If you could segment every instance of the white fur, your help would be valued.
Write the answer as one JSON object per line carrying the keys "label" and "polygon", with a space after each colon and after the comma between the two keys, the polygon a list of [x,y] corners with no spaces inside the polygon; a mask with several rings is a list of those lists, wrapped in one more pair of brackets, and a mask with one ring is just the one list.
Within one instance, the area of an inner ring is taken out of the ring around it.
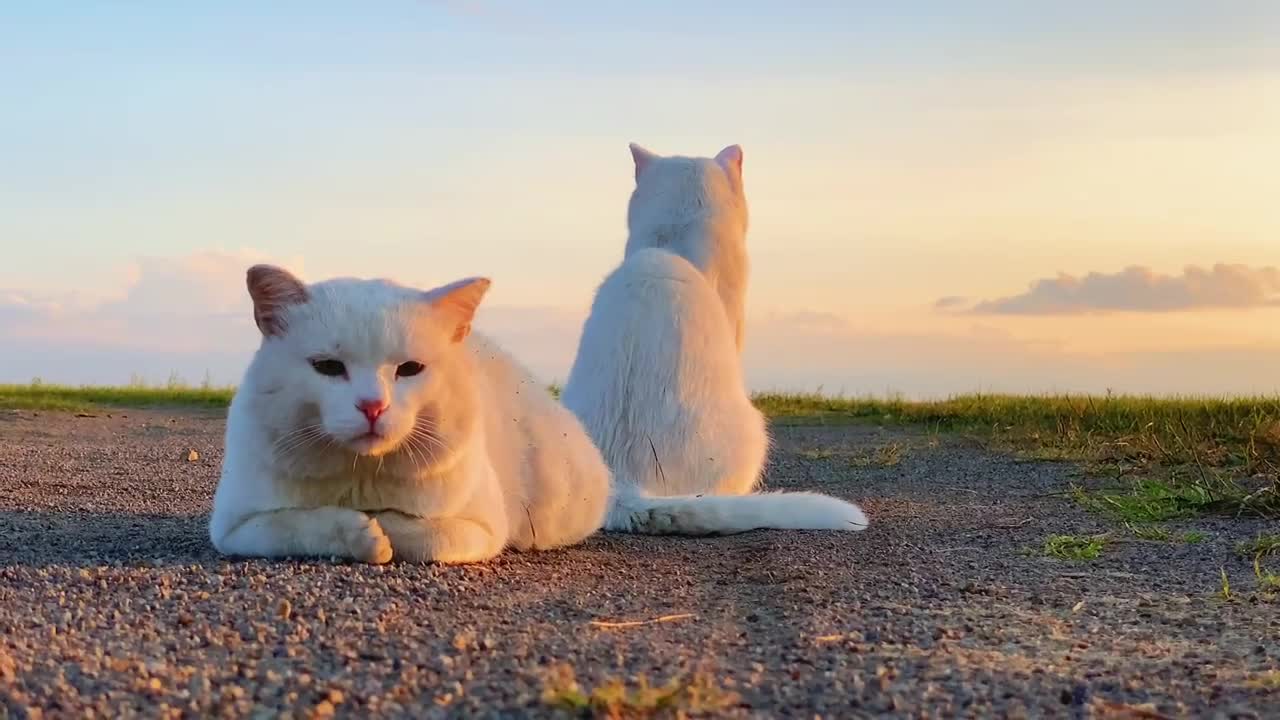
{"label": "white fur", "polygon": [[578,416],[614,472],[616,494],[605,529],[664,534],[723,534],[759,528],[862,530],[868,521],[858,506],[832,497],[807,493],[756,493],[770,444],[765,420],[746,393],[739,357],[747,267],[745,243],[746,202],[741,179],[741,150],[731,145],[715,159],[662,158],[633,145],[638,181],[629,209],[630,234],[622,264],[607,276],[597,291],[561,401]]}
{"label": "white fur", "polygon": [[[226,432],[226,455],[210,521],[210,539],[221,553],[244,556],[338,556],[378,564],[397,557],[411,561],[470,562],[491,559],[505,548],[542,549],[577,543],[600,528],[609,502],[610,477],[603,460],[577,420],[547,393],[544,387],[491,342],[469,331],[470,314],[488,281],[464,281],[428,294],[383,281],[333,280],[295,290],[295,300],[282,305],[269,299],[273,287],[298,282],[282,270],[269,269],[270,277],[255,296],[265,336],[231,404]],[[388,401],[389,407],[372,425],[381,438],[362,438],[371,425],[355,404],[372,396]],[[342,360],[348,371],[346,379],[320,375],[309,362],[318,356]],[[395,367],[408,361],[421,361],[427,368],[415,377],[397,377]]]}

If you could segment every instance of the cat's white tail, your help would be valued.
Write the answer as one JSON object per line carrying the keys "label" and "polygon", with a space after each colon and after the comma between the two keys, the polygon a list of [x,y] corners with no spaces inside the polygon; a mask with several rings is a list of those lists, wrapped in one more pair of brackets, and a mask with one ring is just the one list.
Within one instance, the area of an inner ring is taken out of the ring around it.
{"label": "cat's white tail", "polygon": [[765,492],[742,495],[646,496],[623,483],[614,498],[604,527],[606,531],[638,534],[703,536],[732,534],[757,529],[783,529],[859,531],[868,528],[867,517],[857,505],[830,496],[807,492]]}

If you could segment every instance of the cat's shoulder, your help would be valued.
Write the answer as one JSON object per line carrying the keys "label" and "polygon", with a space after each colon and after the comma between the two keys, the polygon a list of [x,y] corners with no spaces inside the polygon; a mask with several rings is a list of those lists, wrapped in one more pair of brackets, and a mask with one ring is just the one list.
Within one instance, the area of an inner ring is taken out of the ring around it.
{"label": "cat's shoulder", "polygon": [[625,259],[615,272],[616,277],[641,277],[655,279],[668,279],[687,282],[702,278],[702,273],[688,260],[682,256],[661,248],[645,248],[636,251]]}

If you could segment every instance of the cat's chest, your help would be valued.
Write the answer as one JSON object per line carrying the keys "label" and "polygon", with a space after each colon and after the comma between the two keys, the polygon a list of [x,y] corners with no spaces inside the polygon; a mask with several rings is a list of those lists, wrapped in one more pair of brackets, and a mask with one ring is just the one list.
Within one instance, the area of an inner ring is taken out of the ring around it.
{"label": "cat's chest", "polygon": [[362,458],[348,465],[313,468],[294,474],[288,483],[295,502],[304,506],[334,506],[366,511],[394,510],[411,515],[429,516],[452,505],[462,485],[454,473],[432,475],[413,471],[373,458]]}

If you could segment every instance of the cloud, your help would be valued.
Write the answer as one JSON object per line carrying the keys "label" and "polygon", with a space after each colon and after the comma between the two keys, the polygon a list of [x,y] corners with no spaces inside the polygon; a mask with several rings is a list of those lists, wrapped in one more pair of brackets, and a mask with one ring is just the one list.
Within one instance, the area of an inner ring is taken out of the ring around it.
{"label": "cloud", "polygon": [[[253,263],[273,260],[251,249],[231,252],[211,251],[175,257],[145,258],[115,271],[117,288],[100,297],[89,297],[74,292],[52,295],[19,290],[0,291],[0,333],[17,341],[120,348],[158,352],[194,353],[213,351],[238,344],[253,331],[251,307],[244,284],[244,271]],[[303,264],[297,259],[280,263],[298,269]]]}
{"label": "cloud", "polygon": [[948,296],[938,299],[934,304],[935,309],[942,310],[948,310],[959,307],[963,307],[969,303],[969,299],[961,296]]}
{"label": "cloud", "polygon": [[[201,252],[183,256],[145,258],[114,271],[116,288],[99,297],[70,292],[58,294],[0,288],[0,337],[5,340],[0,359],[0,382],[22,382],[37,377],[49,382],[121,384],[139,376],[158,383],[174,375],[195,383],[207,378],[218,384],[237,383],[259,341],[244,280],[245,269],[256,262],[275,262],[308,279],[301,260],[273,258],[252,250]],[[542,377],[563,377],[574,352],[583,317],[581,313],[548,307],[506,307],[498,305],[482,307],[478,320],[486,330],[506,346],[520,351],[521,361]]]}
{"label": "cloud", "polygon": [[[1218,263],[1208,269],[1195,266],[1187,266],[1181,275],[1164,275],[1141,266],[1131,266],[1117,273],[1092,272],[1082,277],[1065,274],[1037,280],[1022,294],[978,302],[964,311],[975,314],[1012,315],[1060,315],[1123,311],[1138,312],[1168,312],[1198,309],[1227,308],[1250,308],[1280,305],[1280,271],[1273,267],[1252,268],[1247,265]],[[954,298],[944,298],[935,303],[936,309],[959,310],[965,304]]]}

